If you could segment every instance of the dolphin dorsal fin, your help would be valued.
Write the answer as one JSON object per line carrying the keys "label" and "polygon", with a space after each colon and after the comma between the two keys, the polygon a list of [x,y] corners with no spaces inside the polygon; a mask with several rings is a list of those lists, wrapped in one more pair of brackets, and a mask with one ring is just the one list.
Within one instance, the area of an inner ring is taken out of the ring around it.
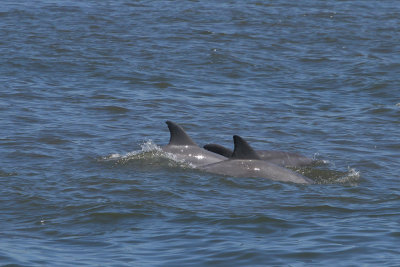
{"label": "dolphin dorsal fin", "polygon": [[239,136],[235,135],[233,136],[234,142],[234,151],[232,155],[233,160],[234,159],[255,159],[259,160],[260,158],[258,155],[248,143],[242,138]]}
{"label": "dolphin dorsal fin", "polygon": [[232,156],[233,151],[223,146],[216,144],[206,144],[205,146],[204,144],[204,149],[226,157],[229,158],[233,157]]}
{"label": "dolphin dorsal fin", "polygon": [[197,146],[197,145],[186,133],[181,126],[170,121],[166,121],[166,123],[168,126],[170,133],[170,138],[169,145],[180,145]]}

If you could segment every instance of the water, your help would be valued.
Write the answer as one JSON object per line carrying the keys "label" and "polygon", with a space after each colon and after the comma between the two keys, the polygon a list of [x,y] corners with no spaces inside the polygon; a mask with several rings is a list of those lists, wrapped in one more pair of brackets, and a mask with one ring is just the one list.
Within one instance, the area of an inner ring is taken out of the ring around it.
{"label": "water", "polygon": [[[399,133],[400,98],[400,36],[398,32],[400,7],[396,1],[218,1],[36,1],[3,1],[0,10],[0,131],[0,264],[20,266],[160,266],[201,265],[232,266],[277,265],[306,266],[398,266],[400,262],[398,245],[400,240]],[[294,151],[323,160],[326,164],[299,171],[316,180],[319,184],[307,186],[275,182],[264,179],[226,177],[203,173],[159,155],[156,148],[170,140],[165,120],[171,120],[181,124],[198,144],[216,143],[232,147],[232,134],[242,135],[256,148]]]}

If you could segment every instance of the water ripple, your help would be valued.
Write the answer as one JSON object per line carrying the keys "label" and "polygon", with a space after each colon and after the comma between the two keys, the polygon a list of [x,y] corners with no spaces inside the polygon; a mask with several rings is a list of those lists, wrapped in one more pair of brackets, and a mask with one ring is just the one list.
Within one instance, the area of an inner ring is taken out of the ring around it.
{"label": "water ripple", "polygon": [[[168,1],[17,1],[4,0],[0,9],[0,80],[3,89],[0,93],[0,159],[1,265],[39,266],[48,265],[221,265],[338,265],[362,265],[385,266],[398,264],[399,215],[398,167],[399,163],[399,63],[398,4],[393,0],[381,2],[355,1],[234,1],[224,2],[184,1],[172,3]],[[321,161],[314,166],[294,170],[315,180],[317,184],[309,186],[288,184],[261,179],[227,177],[202,173],[160,151],[160,146],[169,142],[166,120],[172,120],[182,124],[197,144],[219,143],[232,148],[232,135],[238,134],[248,138],[256,149],[295,151]]]}

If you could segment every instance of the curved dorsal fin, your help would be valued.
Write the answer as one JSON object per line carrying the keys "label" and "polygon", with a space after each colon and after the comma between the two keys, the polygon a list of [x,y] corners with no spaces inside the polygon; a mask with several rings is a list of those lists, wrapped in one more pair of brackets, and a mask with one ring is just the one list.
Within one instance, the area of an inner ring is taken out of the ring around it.
{"label": "curved dorsal fin", "polygon": [[246,141],[242,138],[239,136],[235,135],[233,136],[234,142],[234,151],[232,155],[232,158],[235,159],[258,159],[259,161],[260,157],[258,155]]}
{"label": "curved dorsal fin", "polygon": [[206,144],[205,146],[204,144],[204,149],[218,154],[224,156],[231,159],[233,151],[223,146],[216,144]]}
{"label": "curved dorsal fin", "polygon": [[170,121],[166,121],[166,123],[168,126],[170,133],[170,138],[169,145],[182,145],[197,146],[197,145],[186,133],[181,126]]}

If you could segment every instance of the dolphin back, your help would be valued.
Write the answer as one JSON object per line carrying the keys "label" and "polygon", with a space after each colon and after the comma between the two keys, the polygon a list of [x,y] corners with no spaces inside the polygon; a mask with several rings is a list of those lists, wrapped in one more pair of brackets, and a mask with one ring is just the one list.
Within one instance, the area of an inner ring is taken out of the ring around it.
{"label": "dolphin back", "polygon": [[286,182],[290,182],[300,184],[313,184],[314,182],[310,179],[300,174],[288,169],[266,161],[262,160],[231,159],[229,160],[223,161],[213,164],[202,166],[199,168],[207,172],[222,175],[234,177],[254,177],[264,178],[277,181]]}
{"label": "dolphin back", "polygon": [[[255,151],[260,159],[282,166],[296,167],[300,167],[312,165],[316,161],[312,159],[297,153],[269,150],[255,150]],[[204,149],[223,156],[228,158],[232,158],[233,151],[223,146],[216,144],[204,144]],[[248,148],[243,148],[246,146],[244,143],[240,149],[241,144],[239,144],[236,152],[240,154],[238,156],[247,158]],[[239,143],[243,143],[244,139],[236,141]]]}
{"label": "dolphin back", "polygon": [[257,152],[261,159],[274,163],[281,166],[298,167],[302,167],[311,165],[315,163],[315,160],[312,159],[297,153],[286,152],[282,151],[277,151],[259,150]]}

